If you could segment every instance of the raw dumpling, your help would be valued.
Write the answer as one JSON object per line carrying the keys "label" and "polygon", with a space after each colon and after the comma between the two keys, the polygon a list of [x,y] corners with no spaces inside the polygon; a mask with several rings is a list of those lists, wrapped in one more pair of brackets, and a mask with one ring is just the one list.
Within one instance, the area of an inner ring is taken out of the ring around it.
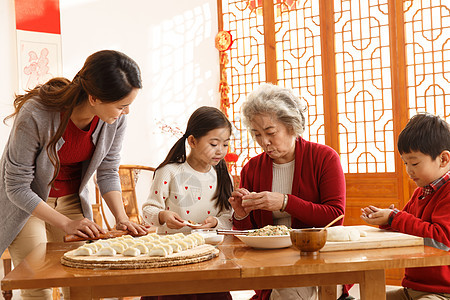
{"label": "raw dumpling", "polygon": [[127,245],[129,247],[134,246],[136,243],[134,239],[125,239],[124,241]]}
{"label": "raw dumpling", "polygon": [[187,243],[188,247],[188,248],[192,248],[196,246],[195,243],[197,242],[191,238],[187,237],[182,240],[186,243]]}
{"label": "raw dumpling", "polygon": [[[136,257],[140,255],[141,253],[139,249],[134,247],[130,247],[126,249],[123,253],[124,256],[131,256]],[[145,246],[144,247],[146,250]]]}
{"label": "raw dumpling", "polygon": [[115,248],[114,250],[111,246],[107,246],[100,249],[97,254],[100,256],[115,256],[117,252],[116,252]]}
{"label": "raw dumpling", "polygon": [[144,244],[148,250],[149,252],[153,247],[157,246],[157,245],[151,242],[148,242]]}
{"label": "raw dumpling", "polygon": [[89,248],[91,249],[93,253],[95,253],[99,250],[98,246],[94,243],[87,243],[89,244],[85,244],[84,247]]}
{"label": "raw dumpling", "polygon": [[179,244],[183,251],[189,249],[189,244],[183,240],[179,239],[181,240],[178,240],[174,241],[178,244]]}
{"label": "raw dumpling", "polygon": [[151,256],[160,256],[164,257],[168,255],[168,254],[165,248],[161,246],[156,246],[150,250],[148,255]]}
{"label": "raw dumpling", "polygon": [[126,248],[122,242],[116,242],[112,244],[111,247],[119,254],[123,253],[127,247]]}
{"label": "raw dumpling", "polygon": [[173,252],[173,248],[168,244],[162,244],[161,246],[165,248],[168,255],[172,254]]}
{"label": "raw dumpling", "polygon": [[93,254],[93,253],[92,249],[88,248],[84,246],[80,246],[82,247],[77,248],[74,253],[75,256],[89,256]]}
{"label": "raw dumpling", "polygon": [[99,241],[95,242],[95,244],[99,244],[103,246],[103,247],[110,246],[111,244],[111,242],[107,240],[97,240]]}
{"label": "raw dumpling", "polygon": [[139,250],[141,254],[145,254],[148,253],[148,248],[142,243],[137,243],[132,247],[137,249]]}
{"label": "raw dumpling", "polygon": [[175,242],[170,242],[168,245],[172,247],[174,253],[177,253],[183,251],[182,247],[179,244]]}
{"label": "raw dumpling", "polygon": [[154,240],[152,237],[147,235],[147,236],[140,237],[139,240],[143,242],[144,243],[149,242]]}
{"label": "raw dumpling", "polygon": [[171,240],[166,237],[160,239],[158,240],[162,242],[160,243],[167,244],[171,241]]}
{"label": "raw dumpling", "polygon": [[156,240],[160,239],[160,236],[159,235],[155,233],[152,233],[147,236],[149,236]]}
{"label": "raw dumpling", "polygon": [[173,237],[176,239],[182,239],[186,236],[182,233],[175,233],[177,234],[173,234]]}
{"label": "raw dumpling", "polygon": [[197,233],[192,233],[194,234],[191,234],[187,237],[190,237],[196,240],[197,241],[197,245],[201,245],[205,244],[205,240],[203,236],[201,234]]}

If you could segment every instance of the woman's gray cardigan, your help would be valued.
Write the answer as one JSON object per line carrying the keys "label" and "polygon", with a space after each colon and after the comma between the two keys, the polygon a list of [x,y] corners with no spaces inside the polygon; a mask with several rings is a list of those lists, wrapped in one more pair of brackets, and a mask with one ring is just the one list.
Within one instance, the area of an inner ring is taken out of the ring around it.
{"label": "woman's gray cardigan", "polygon": [[[60,113],[46,110],[42,105],[34,99],[30,99],[24,105],[16,117],[7,143],[0,162],[0,255],[9,246],[21,230],[40,201],[46,201],[50,191],[49,183],[53,176],[54,168],[47,154],[46,147],[52,137],[55,133],[60,123]],[[89,192],[86,184],[97,170],[97,182],[102,195],[110,191],[121,191],[118,170],[120,162],[120,152],[126,125],[126,116],[122,115],[115,123],[109,124],[99,120],[97,127],[91,137],[96,150],[90,160],[83,162],[82,171],[82,179],[79,192],[83,213],[85,217],[92,220],[93,216],[91,205],[88,198]],[[57,152],[62,146],[65,141],[61,138],[57,144]]]}

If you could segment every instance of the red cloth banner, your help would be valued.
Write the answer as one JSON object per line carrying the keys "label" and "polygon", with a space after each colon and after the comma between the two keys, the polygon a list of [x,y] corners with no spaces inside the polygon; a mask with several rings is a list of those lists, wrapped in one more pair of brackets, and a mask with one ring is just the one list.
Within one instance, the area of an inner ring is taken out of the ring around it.
{"label": "red cloth banner", "polygon": [[30,31],[48,33],[57,34],[61,34],[60,17],[59,0],[15,0],[16,28],[18,30]]}

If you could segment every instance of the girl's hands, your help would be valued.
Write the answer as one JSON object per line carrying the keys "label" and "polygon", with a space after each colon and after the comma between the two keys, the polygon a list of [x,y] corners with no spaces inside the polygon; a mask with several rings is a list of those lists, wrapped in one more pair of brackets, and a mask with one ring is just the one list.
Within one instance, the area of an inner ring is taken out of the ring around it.
{"label": "girl's hands", "polygon": [[93,222],[86,218],[79,220],[72,220],[67,218],[67,222],[62,229],[63,229],[66,234],[72,234],[77,235],[84,238],[98,238],[101,233],[106,233],[106,230],[102,228],[97,224]]}
{"label": "girl's hands", "polygon": [[214,217],[210,216],[205,219],[200,227],[196,227],[196,228],[201,229],[215,228],[217,226],[218,222],[218,220]]}
{"label": "girl's hands", "polygon": [[116,229],[119,230],[127,230],[133,234],[138,236],[147,234],[150,227],[148,224],[142,225],[132,222],[128,219],[124,219],[126,220],[118,221],[116,219]]}
{"label": "girl's hands", "polygon": [[246,217],[249,212],[243,207],[242,203],[243,197],[250,194],[250,193],[247,189],[243,188],[240,188],[233,191],[231,196],[228,200],[232,207],[234,211],[235,216],[239,218],[243,218]]}
{"label": "girl's hands", "polygon": [[184,220],[176,213],[171,211],[166,210],[159,212],[159,221],[161,225],[165,223],[166,223],[167,227],[171,229],[179,229],[185,226]]}
{"label": "girl's hands", "polygon": [[371,205],[367,207],[361,209],[361,219],[362,219],[369,224],[374,225],[387,225],[389,216],[393,210],[395,205],[391,204],[388,209],[381,209]]}
{"label": "girl's hands", "polygon": [[259,209],[263,210],[272,211],[276,211],[281,209],[283,205],[284,199],[284,194],[275,192],[271,192],[263,191],[265,192],[254,193],[250,193],[242,197],[242,206],[246,212],[250,212],[250,211]]}

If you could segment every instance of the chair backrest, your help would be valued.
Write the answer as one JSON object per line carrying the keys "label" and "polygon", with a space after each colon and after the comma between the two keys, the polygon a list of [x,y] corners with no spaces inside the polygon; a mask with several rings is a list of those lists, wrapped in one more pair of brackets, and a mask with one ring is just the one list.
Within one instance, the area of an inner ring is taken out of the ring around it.
{"label": "chair backrest", "polygon": [[[120,165],[119,169],[119,173],[122,191],[122,199],[126,213],[131,221],[141,224],[143,223],[139,210],[139,207],[136,194],[136,185],[138,181],[140,172],[143,170],[146,171],[154,172],[155,168],[146,166],[136,165]],[[96,203],[93,207],[94,215],[94,221],[100,225],[102,225],[101,221],[102,217],[108,230],[111,230],[111,227],[108,222],[105,215],[102,198],[99,191],[97,184],[95,184],[96,192]],[[102,216],[99,215],[100,211]]]}
{"label": "chair backrest", "polygon": [[136,186],[139,176],[139,174],[142,170],[154,172],[155,168],[151,167],[136,165],[121,165],[119,168],[119,174],[121,183],[122,193],[122,198],[126,212],[131,221],[140,224],[144,223],[139,212],[139,208],[137,200],[136,191]]}

